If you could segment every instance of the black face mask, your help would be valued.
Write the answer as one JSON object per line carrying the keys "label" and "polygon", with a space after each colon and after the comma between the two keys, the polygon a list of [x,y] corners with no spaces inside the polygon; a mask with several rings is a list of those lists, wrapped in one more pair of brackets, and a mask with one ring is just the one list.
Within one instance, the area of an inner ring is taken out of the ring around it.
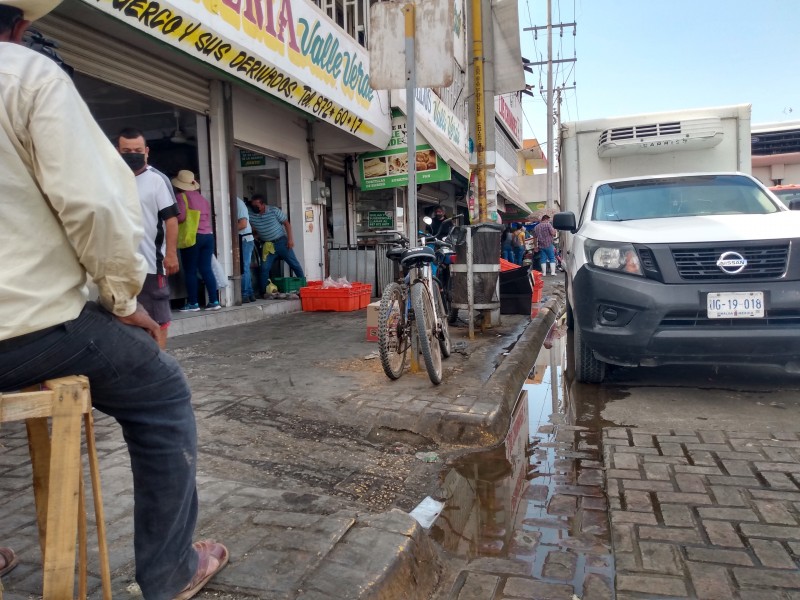
{"label": "black face mask", "polygon": [[135,172],[141,170],[146,164],[145,153],[122,153],[121,155],[123,159],[130,168]]}

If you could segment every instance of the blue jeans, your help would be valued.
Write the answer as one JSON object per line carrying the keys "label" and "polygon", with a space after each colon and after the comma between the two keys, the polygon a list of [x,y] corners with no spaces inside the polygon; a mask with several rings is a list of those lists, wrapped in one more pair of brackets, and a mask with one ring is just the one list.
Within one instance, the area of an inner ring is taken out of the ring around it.
{"label": "blue jeans", "polygon": [[250,237],[249,241],[242,239],[241,246],[241,259],[243,271],[241,280],[242,292],[242,298],[246,299],[254,295],[252,284],[252,272],[250,266],[255,244],[251,234],[248,236]]}
{"label": "blue jeans", "polygon": [[197,234],[195,245],[181,250],[181,256],[189,304],[198,304],[198,280],[197,273],[199,269],[207,290],[209,304],[218,301],[218,294],[217,283],[211,265],[211,259],[214,249],[214,234]]}
{"label": "blue jeans", "polygon": [[542,261],[543,265],[546,262],[554,263],[556,262],[555,258],[554,245],[552,244],[549,246],[539,248],[543,252]]}
{"label": "blue jeans", "polygon": [[304,272],[293,250],[288,247],[288,238],[284,236],[272,242],[274,246],[275,252],[268,255],[266,260],[261,263],[260,268],[260,278],[261,288],[260,292],[263,294],[265,290],[269,276],[270,271],[276,257],[279,257],[285,261],[297,277],[304,277]]}
{"label": "blue jeans", "polygon": [[518,265],[522,265],[525,251],[525,246],[513,247],[514,257],[514,261]]}
{"label": "blue jeans", "polygon": [[92,403],[98,410],[116,419],[121,426],[130,456],[134,490],[134,545],[136,561],[136,578],[146,600],[167,600],[173,598],[192,579],[199,559],[191,544],[197,517],[196,469],[197,439],[190,389],[181,369],[173,357],[163,352],[144,330],[124,324],[94,303],[88,303],[76,319],[62,324],[39,338],[0,348],[0,392],[18,389],[53,378],[81,374],[89,378]]}
{"label": "blue jeans", "polygon": [[502,258],[510,262],[514,262],[514,257],[513,248],[509,245],[502,245]]}

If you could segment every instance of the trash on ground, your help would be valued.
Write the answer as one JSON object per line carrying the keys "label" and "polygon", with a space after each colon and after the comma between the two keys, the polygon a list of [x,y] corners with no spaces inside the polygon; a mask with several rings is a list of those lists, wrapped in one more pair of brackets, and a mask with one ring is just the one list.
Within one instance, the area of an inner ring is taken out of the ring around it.
{"label": "trash on ground", "polygon": [[417,452],[415,455],[416,458],[424,462],[431,463],[438,462],[439,458],[438,454],[435,452]]}
{"label": "trash on ground", "polygon": [[413,518],[425,529],[429,529],[438,517],[444,507],[444,503],[434,500],[432,497],[428,496],[419,503],[409,514]]}

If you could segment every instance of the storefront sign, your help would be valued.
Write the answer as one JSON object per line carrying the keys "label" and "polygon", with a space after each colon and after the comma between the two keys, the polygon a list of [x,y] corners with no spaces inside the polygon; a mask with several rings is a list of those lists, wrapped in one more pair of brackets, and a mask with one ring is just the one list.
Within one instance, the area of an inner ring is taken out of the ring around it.
{"label": "storefront sign", "polygon": [[501,123],[507,132],[516,143],[518,148],[522,146],[523,133],[521,100],[515,93],[495,97],[495,111],[497,118]]}
{"label": "storefront sign", "polygon": [[393,211],[368,211],[368,221],[367,225],[369,229],[394,229]]}
{"label": "storefront sign", "polygon": [[240,157],[240,167],[251,167],[266,166],[266,156],[256,152],[239,149]]}
{"label": "storefront sign", "polygon": [[340,29],[314,3],[304,0],[187,0],[181,2],[156,0],[84,0],[88,5],[99,8],[124,22],[311,114],[379,147],[385,147],[390,131],[390,123],[382,108],[388,105],[388,96],[383,92],[375,92],[369,85],[368,53]]}
{"label": "storefront sign", "polygon": [[[373,190],[408,186],[408,161],[407,146],[390,150],[363,154],[359,160],[359,169],[361,181],[360,186],[362,190]],[[417,145],[416,156],[416,179],[418,184],[451,180],[451,168],[428,144]]]}

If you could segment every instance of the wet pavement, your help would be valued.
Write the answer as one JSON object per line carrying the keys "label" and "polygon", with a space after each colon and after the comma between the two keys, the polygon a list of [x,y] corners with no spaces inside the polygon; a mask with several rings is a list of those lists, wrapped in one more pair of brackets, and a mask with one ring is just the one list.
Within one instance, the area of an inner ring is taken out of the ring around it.
{"label": "wet pavement", "polygon": [[464,559],[465,563],[452,583],[437,597],[462,600],[506,598],[530,598],[602,600],[613,598],[614,567],[607,514],[599,429],[576,424],[575,406],[563,396],[564,355],[562,328],[538,356],[512,416],[511,427],[503,445],[456,460],[444,480],[446,505],[431,534],[448,552]]}

